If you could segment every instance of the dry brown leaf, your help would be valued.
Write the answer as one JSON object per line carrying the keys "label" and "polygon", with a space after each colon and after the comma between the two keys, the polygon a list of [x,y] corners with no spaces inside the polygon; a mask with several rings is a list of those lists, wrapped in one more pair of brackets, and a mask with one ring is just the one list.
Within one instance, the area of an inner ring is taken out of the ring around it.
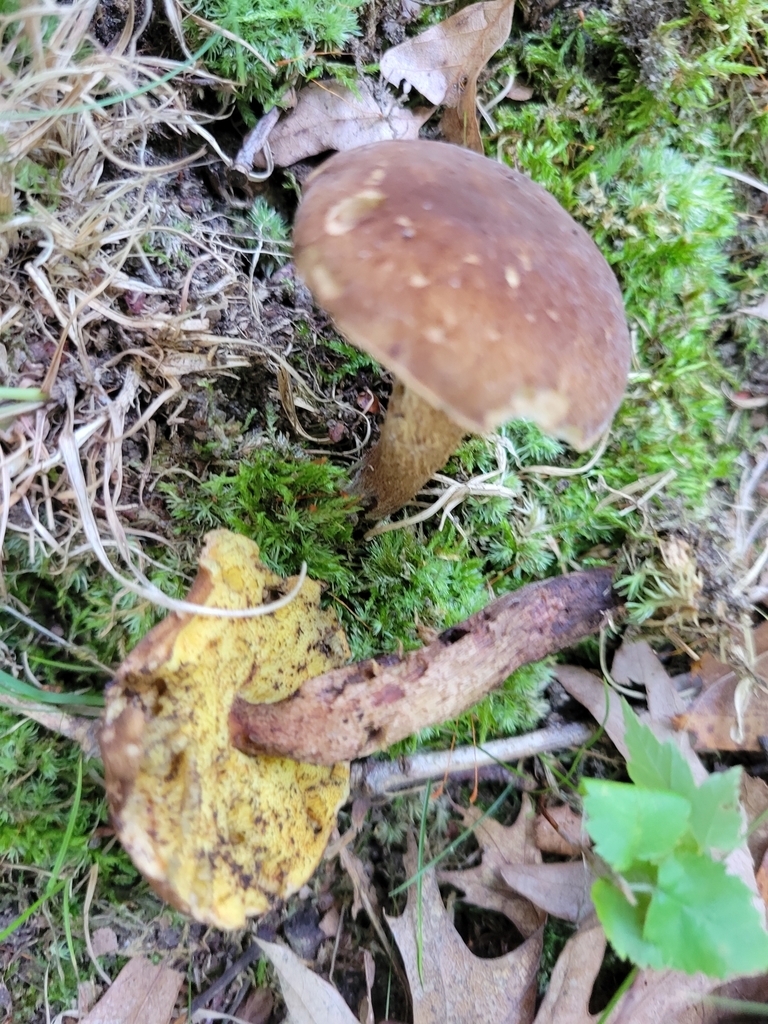
{"label": "dry brown leaf", "polygon": [[[391,959],[391,946],[385,929],[381,919],[381,912],[376,891],[365,871],[365,867],[359,857],[347,846],[339,846],[338,854],[340,862],[353,884],[353,901],[351,916],[355,921],[360,910],[364,909],[373,928],[376,933],[383,948]],[[402,972],[396,967],[398,973],[402,978]]]}
{"label": "dry brown leaf", "polygon": [[90,980],[78,983],[78,991],[77,996],[79,1019],[85,1018],[88,1012],[96,1002],[98,997],[101,993],[102,987],[96,985],[95,981]]}
{"label": "dry brown leaf", "polygon": [[583,668],[567,665],[556,665],[554,671],[555,677],[569,694],[589,711],[599,724],[603,725],[607,734],[624,758],[629,755],[624,740],[624,721],[620,701],[617,695],[611,691],[612,698],[609,702],[606,716],[606,693],[602,680],[593,673]]}
{"label": "dry brown leaf", "polygon": [[351,910],[352,919],[356,920],[359,912],[364,909],[371,918],[378,919],[380,912],[377,895],[369,877],[366,873],[364,864],[357,855],[346,846],[342,846],[339,850],[340,862],[353,884],[353,902]]}
{"label": "dry brown leaf", "polygon": [[274,1005],[274,997],[270,988],[255,988],[248,996],[243,1006],[237,1012],[237,1018],[249,1024],[267,1024],[271,1016]]}
{"label": "dry brown leaf", "polygon": [[756,872],[755,877],[758,891],[764,903],[768,906],[768,852],[766,852]]}
{"label": "dry brown leaf", "polygon": [[[747,822],[751,829],[752,824],[768,810],[768,785],[763,780],[742,772],[740,800],[746,816]],[[761,864],[768,845],[768,818],[748,834],[747,844],[753,859],[753,863],[756,868]]]}
{"label": "dry brown leaf", "polygon": [[580,852],[580,847],[590,842],[584,829],[582,816],[566,804],[548,808],[545,814],[536,814],[533,827],[536,846],[540,851],[568,857],[577,856]]}
{"label": "dry brown leaf", "polygon": [[[480,907],[502,913],[512,921],[524,937],[529,937],[543,924],[544,916],[525,898],[510,890],[502,876],[502,869],[515,864],[538,865],[542,858],[534,842],[532,829],[533,819],[532,805],[527,794],[523,794],[520,812],[512,826],[506,827],[490,818],[482,820],[475,829],[475,836],[482,850],[482,862],[474,868],[458,871],[439,871],[437,877],[440,882],[453,885],[463,892],[466,901]],[[475,808],[461,809],[465,826],[469,827],[479,820],[480,812]]]}
{"label": "dry brown leaf", "polygon": [[[674,1018],[674,1024],[746,1024],[765,1020],[765,1014],[756,1016],[747,1012],[742,1016],[733,1008],[709,1004],[700,1004],[686,1008]],[[735,1000],[765,1003],[768,999],[768,976],[736,979],[714,990],[710,995]]]}
{"label": "dry brown leaf", "polygon": [[[702,691],[686,710],[674,719],[675,727],[693,734],[695,750],[741,750],[762,751],[760,738],[768,736],[768,691],[753,685],[741,718],[742,731],[739,735],[735,701],[738,687],[744,676],[728,666],[706,653],[694,669],[694,675],[701,683]],[[752,632],[755,652],[754,674],[768,686],[768,622],[764,622]]]}
{"label": "dry brown leaf", "polygon": [[604,932],[596,918],[592,917],[584,922],[576,933],[567,942],[556,963],[551,976],[549,984],[534,1024],[592,1024],[597,1018],[589,1013],[589,1003],[595,979],[602,963],[606,944]]}
{"label": "dry brown leaf", "polygon": [[[514,951],[496,959],[480,959],[470,952],[451,922],[442,901],[434,872],[430,869],[422,877],[421,907],[422,973],[420,978],[417,961],[417,937],[419,896],[416,884],[409,888],[406,909],[399,918],[386,917],[401,955],[408,977],[413,1002],[414,1024],[528,1024],[532,1021],[536,995],[536,975],[542,947],[542,928],[538,930]],[[411,841],[405,860],[406,871],[410,876],[416,869],[415,844]]]}
{"label": "dry brown leaf", "polygon": [[630,988],[620,1002],[611,1019],[611,1024],[667,1024],[691,1024],[705,1020],[701,1000],[718,988],[718,981],[700,974],[692,976],[669,970],[657,971],[647,969],[639,972]]}
{"label": "dry brown leaf", "polygon": [[[768,991],[768,977],[740,979],[719,987],[716,981],[700,975],[693,977],[670,971],[643,970],[637,977],[610,1017],[610,1024],[724,1024],[735,1024],[731,1011],[701,1002],[709,994],[735,999],[762,1001]],[[589,1003],[594,983],[601,965],[606,944],[603,929],[594,917],[584,922],[567,943],[556,964],[534,1024],[596,1024],[601,1015],[589,1013]]]}
{"label": "dry brown leaf", "polygon": [[582,921],[592,914],[594,910],[590,895],[593,878],[586,864],[582,861],[529,865],[521,864],[504,866],[501,870],[502,877],[509,887],[522,895],[543,911],[556,917],[575,923]]}
{"label": "dry brown leaf", "polygon": [[[572,666],[556,666],[555,675],[567,692],[589,710],[595,719],[604,726],[607,734],[624,758],[628,757],[624,736],[625,729],[620,697],[616,692],[609,688],[606,715],[606,689],[601,678],[584,669]],[[639,716],[650,727],[662,742],[672,739],[686,758],[698,785],[706,776],[706,770],[694,752],[686,735],[672,732],[667,721],[656,719],[646,713]],[[667,676],[669,686],[673,685]],[[653,685],[660,685],[657,680]]]}
{"label": "dry brown leaf", "polygon": [[183,975],[162,965],[154,965],[144,958],[138,957],[129,961],[96,1006],[81,1020],[81,1024],[169,1024],[183,979]]}
{"label": "dry brown leaf", "polygon": [[[360,80],[356,84],[357,93],[335,81],[314,82],[298,92],[296,107],[281,119],[269,135],[269,144],[275,164],[284,167],[329,150],[345,151],[370,143],[394,139],[405,140],[418,138],[419,129],[432,114],[432,108],[408,109],[399,105],[392,96],[376,99],[366,81]],[[254,166],[265,166],[263,155],[254,159]]]}
{"label": "dry brown leaf", "polygon": [[445,141],[471,150],[480,154],[485,154],[476,111],[476,79],[468,81],[461,94],[458,105],[454,107],[447,107],[442,115],[440,123],[440,132]]}
{"label": "dry brown leaf", "polygon": [[441,130],[446,140],[483,153],[476,112],[476,92],[478,75],[491,57],[506,42],[511,30],[514,0],[485,0],[470,6],[387,51],[381,61],[381,75],[397,88],[403,82],[416,89],[434,104],[444,104],[447,108],[441,123]]}
{"label": "dry brown leaf", "polygon": [[[224,928],[243,927],[247,917],[267,910],[274,898],[296,892],[315,870],[348,790],[349,765],[321,768],[282,758],[248,757],[230,745],[229,710],[237,693],[257,702],[289,697],[304,680],[345,662],[350,652],[335,613],[320,606],[321,584],[306,578],[297,596],[282,608],[261,617],[239,619],[172,614],[147,634],[123,663],[106,692],[105,720],[100,738],[111,813],[116,832],[134,862],[166,900],[200,920]],[[222,530],[208,533],[189,601],[228,610],[255,608],[290,590],[292,585],[259,562],[257,546],[247,538]]]}
{"label": "dry brown leaf", "polygon": [[288,1011],[286,1024],[360,1024],[337,990],[307,967],[291,950],[284,946],[268,942],[255,938],[256,942],[269,958],[279,978],[281,991]]}
{"label": "dry brown leaf", "polygon": [[[713,1024],[722,1017],[707,1015],[713,1008],[701,1006],[701,999],[717,989],[718,981],[701,975],[689,976],[679,972],[644,970],[639,973],[611,1016],[611,1024],[658,1024],[662,1021],[672,1024],[690,1024],[707,1021]],[[609,705],[610,711],[606,718],[606,691],[601,679],[585,670],[567,666],[557,666],[556,674],[564,688],[585,706],[599,722],[606,721],[606,732],[623,755],[627,755],[624,739],[624,723],[619,700],[614,696]],[[691,747],[686,735],[672,732],[669,726],[646,715],[642,716],[662,741],[674,740],[689,764],[698,785],[706,775],[706,770]],[[737,848],[725,859],[729,872],[739,877],[755,892],[756,886],[751,857],[745,848]],[[570,1017],[547,1018],[546,1024],[572,1024]]]}
{"label": "dry brown leaf", "polygon": [[649,711],[652,720],[669,725],[673,717],[685,710],[685,703],[672,680],[655,653],[646,641],[624,642],[616,653],[611,668],[611,675],[615,682],[624,685],[640,684],[646,688]]}
{"label": "dry brown leaf", "polygon": [[373,1008],[373,1000],[372,991],[375,978],[375,963],[373,957],[367,948],[363,952],[364,958],[364,963],[366,987],[366,996],[361,1002],[359,1017],[361,1024],[375,1024],[375,1018]]}

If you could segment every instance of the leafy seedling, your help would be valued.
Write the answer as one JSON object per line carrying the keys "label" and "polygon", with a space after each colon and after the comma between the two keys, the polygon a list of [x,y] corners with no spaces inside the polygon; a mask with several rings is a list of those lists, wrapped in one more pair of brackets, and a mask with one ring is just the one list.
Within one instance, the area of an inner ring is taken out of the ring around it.
{"label": "leafy seedling", "polygon": [[742,840],[742,821],[739,801],[740,767],[711,775],[697,786],[690,766],[674,743],[661,743],[623,701],[630,784],[593,779],[582,780],[586,826],[598,854],[611,869],[592,886],[592,899],[606,934],[618,953],[643,967],[667,968],[719,977],[747,974],[768,969],[768,936],[753,901],[753,894],[741,879],[729,873],[722,857],[737,848]]}

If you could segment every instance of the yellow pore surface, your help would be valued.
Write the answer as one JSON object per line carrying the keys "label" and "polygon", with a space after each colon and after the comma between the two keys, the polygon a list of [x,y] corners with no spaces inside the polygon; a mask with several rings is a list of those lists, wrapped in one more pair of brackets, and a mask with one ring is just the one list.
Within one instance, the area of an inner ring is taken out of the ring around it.
{"label": "yellow pore surface", "polygon": [[[247,917],[267,911],[272,898],[292,894],[312,875],[327,843],[338,809],[348,795],[349,765],[322,767],[300,764],[284,758],[245,755],[230,745],[228,713],[236,694],[253,703],[270,703],[288,697],[307,679],[344,664],[350,658],[346,638],[334,612],[320,608],[320,584],[308,579],[295,599],[285,609],[254,619],[231,619],[172,615],[149,633],[125,661],[109,689],[102,741],[111,811],[120,839],[136,864],[165,899],[201,921],[225,928],[243,927]],[[258,546],[241,536],[218,530],[208,535],[190,600],[212,606],[240,609],[270,602],[292,586],[258,561]]]}

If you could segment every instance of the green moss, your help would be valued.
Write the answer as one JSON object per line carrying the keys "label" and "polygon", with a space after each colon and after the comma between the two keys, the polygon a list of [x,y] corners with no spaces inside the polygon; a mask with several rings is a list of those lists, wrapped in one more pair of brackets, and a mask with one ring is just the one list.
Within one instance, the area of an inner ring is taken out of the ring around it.
{"label": "green moss", "polygon": [[[255,119],[249,104],[257,103],[266,108],[279,101],[286,87],[300,76],[308,76],[314,67],[323,66],[325,54],[341,54],[345,43],[358,32],[356,10],[363,0],[257,0],[199,0],[190,7],[191,12],[222,28],[245,43],[248,47],[220,35],[204,56],[205,64],[212,73],[236,83],[240,110],[251,124]],[[185,27],[195,46],[199,46],[207,36],[189,19]]]}
{"label": "green moss", "polygon": [[264,562],[277,571],[287,574],[298,572],[302,562],[306,562],[309,574],[343,593],[351,586],[352,570],[347,563],[346,553],[352,541],[355,504],[342,493],[346,480],[344,472],[323,459],[316,460],[287,458],[272,449],[263,448],[240,464],[236,474],[212,474],[203,485],[161,485],[180,535],[198,542],[202,531],[223,527],[251,537],[259,545]]}
{"label": "green moss", "polygon": [[762,38],[762,5],[743,3],[691,3],[686,16],[664,22],[668,6],[645,0],[639,4],[619,4],[611,14],[593,10],[582,24],[563,14],[547,36],[528,35],[510,44],[508,59],[527,72],[537,89],[532,103],[503,105],[496,116],[499,128],[497,151],[543,183],[590,231],[619,276],[636,342],[636,362],[626,400],[615,423],[612,444],[600,465],[605,479],[612,487],[675,469],[665,493],[683,495],[691,508],[703,508],[715,481],[731,476],[735,451],[725,443],[726,412],[721,386],[729,378],[716,356],[715,343],[728,329],[727,319],[745,291],[768,286],[760,248],[735,253],[743,199],[712,164],[731,162],[735,126],[752,154],[764,136],[763,113],[742,108],[743,124],[734,126],[725,88],[738,95],[756,72],[754,64],[737,59],[750,38]]}
{"label": "green moss", "polygon": [[[178,549],[149,549],[163,567],[151,569],[153,580],[174,595],[186,589],[204,530],[224,526],[255,538],[266,562],[282,573],[294,573],[305,560],[344,622],[355,657],[419,646],[430,634],[464,618],[497,594],[547,576],[610,561],[628,539],[652,548],[669,517],[706,518],[718,482],[733,483],[735,452],[755,443],[746,416],[726,438],[729,413],[721,386],[739,384],[718,360],[718,346],[725,339],[741,354],[766,352],[766,325],[736,312],[768,293],[767,234],[747,210],[747,193],[714,169],[719,165],[763,176],[768,147],[768,113],[755,80],[759,55],[765,52],[765,4],[751,0],[619,0],[611,9],[557,12],[547,32],[517,32],[496,59],[487,92],[501,88],[511,67],[536,90],[530,103],[505,102],[492,111],[499,131],[487,137],[488,153],[518,166],[552,191],[595,238],[620,279],[637,349],[628,392],[599,465],[587,473],[559,479],[530,470],[545,463],[567,468],[584,461],[525,423],[507,426],[500,432],[507,497],[470,498],[452,512],[441,532],[436,520],[364,542],[354,506],[344,494],[346,471],[326,459],[314,460],[278,440],[270,411],[262,448],[235,461],[237,440],[200,445],[204,482],[162,487],[178,533]],[[288,5],[199,0],[195,12],[235,33],[279,67],[274,75],[247,49],[220,38],[206,57],[210,69],[237,82],[240,107],[274,102],[288,83],[323,68],[320,51],[339,49],[356,30],[356,3],[304,0]],[[157,619],[157,612],[119,588],[92,559],[72,559],[64,569],[40,557],[28,566],[26,545],[11,537],[6,548],[6,585],[10,596],[43,622],[113,665]],[[0,717],[0,784],[8,795],[0,817],[0,858],[50,867],[67,814],[78,756],[71,746],[26,724],[12,731],[13,718]],[[541,665],[524,668],[474,711],[475,740],[535,725],[549,668]],[[133,876],[125,858],[114,850],[90,847],[89,837],[104,815],[102,791],[88,778],[65,871],[82,873],[98,857],[103,876],[121,886]],[[67,671],[52,663],[70,659],[12,619],[1,618],[2,639],[11,650],[28,649],[31,663],[43,682],[74,688],[84,683],[75,658]],[[649,558],[621,581],[636,623],[657,612],[674,582]],[[322,381],[338,384],[378,371],[374,362],[336,338],[322,339],[332,358],[313,367]],[[492,443],[474,437],[455,454],[448,470],[462,479],[497,468],[499,453]],[[661,495],[646,504],[646,519],[604,501],[614,489],[666,479]],[[472,721],[466,716],[405,743],[472,742]],[[266,204],[257,201],[251,223],[278,250],[285,240],[285,228]],[[33,885],[3,889],[3,912],[33,898]],[[33,192],[46,187],[38,167],[28,167],[26,187]],[[546,972],[566,937],[553,934]],[[39,993],[44,967],[41,957],[31,977]],[[305,346],[310,327],[297,327],[297,350]],[[73,973],[56,945],[70,993]],[[323,70],[348,78],[344,64]],[[60,921],[61,904],[55,896],[51,912]],[[586,660],[595,645],[581,647]]]}
{"label": "green moss", "polygon": [[[31,865],[34,871],[51,872],[62,845],[76,788],[80,751],[68,741],[54,736],[30,722],[21,722],[0,708],[0,786],[4,798],[0,804],[0,860],[5,866],[0,893],[0,932],[9,927],[42,893],[48,878],[10,865]],[[44,908],[49,920],[57,920],[61,926],[52,932],[39,911],[7,937],[3,947],[10,951],[20,942],[25,951],[5,977],[18,1019],[29,1020],[40,1004],[46,974],[51,1005],[70,1005],[77,983],[76,968],[65,940],[62,891],[48,898]],[[108,824],[103,786],[94,766],[85,766],[81,799],[60,875],[68,885],[72,879],[80,882],[94,865],[98,866],[101,891],[124,899],[137,886],[138,876],[125,852],[106,836],[95,835],[97,828]],[[82,921],[84,890],[80,885],[69,900],[69,918],[77,966],[85,977],[91,972],[84,941]]]}

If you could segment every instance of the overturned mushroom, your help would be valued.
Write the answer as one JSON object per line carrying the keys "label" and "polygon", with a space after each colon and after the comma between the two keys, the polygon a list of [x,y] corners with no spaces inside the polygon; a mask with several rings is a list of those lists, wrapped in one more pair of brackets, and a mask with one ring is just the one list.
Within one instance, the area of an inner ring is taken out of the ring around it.
{"label": "overturned mushroom", "polygon": [[398,510],[442,466],[466,433],[483,433],[516,416],[529,419],[580,451],[589,448],[609,425],[623,396],[630,359],[630,343],[620,292],[613,272],[590,237],[543,188],[509,167],[455,146],[422,140],[377,143],[333,156],[312,176],[297,214],[294,233],[296,265],[320,304],[332,315],[343,336],[390,368],[397,378],[380,439],[360,471],[355,487],[376,519]]}
{"label": "overturned mushroom", "polygon": [[[105,719],[100,739],[110,809],[117,834],[136,865],[164,899],[203,922],[225,928],[243,927],[246,917],[266,911],[274,898],[294,893],[314,872],[348,791],[349,765],[320,768],[279,757],[248,757],[230,744],[227,716],[236,694],[256,703],[285,699],[308,678],[344,664],[350,655],[346,639],[333,611],[320,609],[320,584],[306,579],[297,597],[286,607],[259,618],[239,620],[172,614],[147,634],[121,666],[106,693]],[[269,601],[292,586],[259,562],[257,545],[245,538],[222,530],[209,534],[189,601],[224,608],[250,608]]]}
{"label": "overturned mushroom", "polygon": [[230,718],[231,741],[242,750],[256,754],[290,755],[312,763],[325,764],[367,756],[424,729],[460,715],[500,685],[518,667],[555,653],[598,630],[608,612],[616,614],[619,606],[612,588],[612,570],[598,568],[532,583],[496,599],[468,618],[444,631],[429,645],[399,656],[391,654],[334,669],[306,682],[287,699],[268,705],[249,704],[247,699],[236,698]]}

